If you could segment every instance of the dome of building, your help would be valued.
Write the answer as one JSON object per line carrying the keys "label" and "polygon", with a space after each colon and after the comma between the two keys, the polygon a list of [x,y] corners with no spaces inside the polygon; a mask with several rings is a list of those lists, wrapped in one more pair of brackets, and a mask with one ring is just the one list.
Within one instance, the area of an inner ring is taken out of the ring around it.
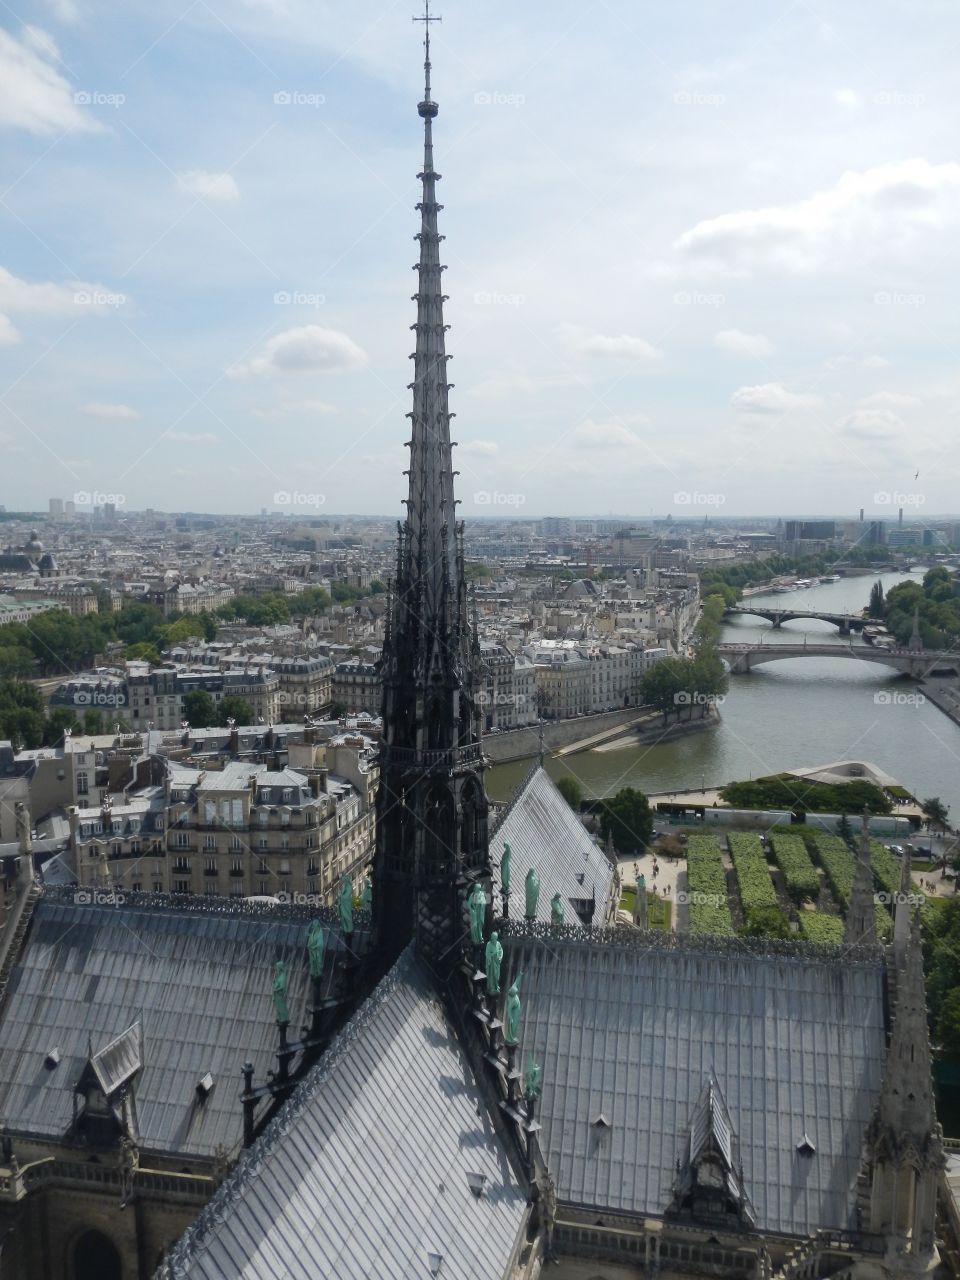
{"label": "dome of building", "polygon": [[40,554],[43,550],[43,545],[38,536],[36,530],[31,532],[30,538],[24,549],[28,554]]}

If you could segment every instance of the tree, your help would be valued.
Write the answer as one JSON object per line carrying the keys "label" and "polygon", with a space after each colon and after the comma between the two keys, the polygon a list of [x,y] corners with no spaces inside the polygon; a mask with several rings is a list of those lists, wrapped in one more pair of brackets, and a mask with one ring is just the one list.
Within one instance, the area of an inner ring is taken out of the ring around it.
{"label": "tree", "polygon": [[95,708],[88,708],[84,711],[83,720],[83,733],[94,736],[104,733],[103,722],[103,718],[101,712]]}
{"label": "tree", "polygon": [[621,790],[614,796],[604,801],[600,817],[601,836],[605,843],[611,837],[617,852],[628,854],[649,843],[653,828],[653,817],[647,797],[640,791],[629,787]]}
{"label": "tree", "polygon": [[752,937],[768,937],[789,939],[792,935],[788,922],[780,909],[775,907],[761,907],[749,909],[745,912],[745,922],[744,935]]}
{"label": "tree", "polygon": [[253,723],[253,714],[249,703],[244,699],[236,695],[227,695],[220,702],[218,723],[224,727],[231,718],[239,725],[249,725]]}
{"label": "tree", "polygon": [[838,824],[837,831],[838,836],[852,849],[854,844],[854,832],[848,817],[846,813],[843,813]]}
{"label": "tree", "polygon": [[954,987],[946,996],[942,1004],[936,1023],[936,1036],[943,1053],[948,1057],[954,1059],[960,1058],[960,987]]}
{"label": "tree", "polygon": [[145,660],[153,665],[159,666],[164,661],[155,645],[142,641],[127,646],[124,651],[124,658],[130,660]]}
{"label": "tree", "polygon": [[568,774],[560,778],[556,784],[558,789],[568,804],[575,812],[579,812],[583,798],[582,789],[577,779],[572,775]]}
{"label": "tree", "polygon": [[213,698],[205,689],[190,690],[183,698],[183,710],[184,716],[192,728],[204,728],[213,725],[216,721],[216,708]]}
{"label": "tree", "polygon": [[871,589],[868,606],[868,613],[870,617],[880,619],[885,616],[885,606],[883,586],[880,580],[877,580]]}
{"label": "tree", "polygon": [[0,679],[16,679],[27,678],[34,672],[34,660],[30,650],[17,645],[5,646],[0,647]]}
{"label": "tree", "polygon": [[43,733],[43,746],[54,746],[63,741],[66,730],[77,732],[82,731],[82,725],[73,711],[66,707],[54,707],[50,712]]}
{"label": "tree", "polygon": [[928,828],[935,828],[942,831],[947,825],[948,807],[939,797],[932,797],[922,801],[921,806]]}

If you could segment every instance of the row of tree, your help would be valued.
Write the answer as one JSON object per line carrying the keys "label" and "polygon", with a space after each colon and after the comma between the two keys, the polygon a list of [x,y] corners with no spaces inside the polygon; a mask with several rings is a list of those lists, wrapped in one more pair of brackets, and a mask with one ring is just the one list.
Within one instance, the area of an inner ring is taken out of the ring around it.
{"label": "row of tree", "polygon": [[879,581],[872,589],[868,611],[871,617],[880,618],[900,645],[907,645],[912,634],[914,615],[918,613],[920,634],[926,648],[947,649],[960,635],[960,579],[946,567],[937,565],[928,570],[921,583],[910,581],[898,583],[884,595]]}

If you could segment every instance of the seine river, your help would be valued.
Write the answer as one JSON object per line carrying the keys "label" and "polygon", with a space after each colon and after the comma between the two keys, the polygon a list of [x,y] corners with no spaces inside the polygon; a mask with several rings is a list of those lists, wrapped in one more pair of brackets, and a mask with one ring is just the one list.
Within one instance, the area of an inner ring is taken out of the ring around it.
{"label": "seine river", "polygon": [[[630,784],[647,793],[714,785],[791,768],[809,767],[847,758],[875,763],[921,798],[938,795],[949,804],[952,822],[960,820],[960,728],[931,703],[907,697],[916,687],[880,666],[841,659],[804,658],[763,665],[748,675],[731,676],[719,726],[660,745],[646,744],[609,752],[591,751],[547,762],[554,779],[570,772],[580,779],[586,795],[603,796]],[[856,613],[866,605],[875,575],[855,577],[783,594],[755,595],[749,602]],[[731,642],[798,643],[805,633],[811,642],[850,645],[829,623],[796,620],[776,630],[763,620],[745,616],[727,620],[722,639]],[[507,799],[529,765],[525,761],[492,768],[487,775],[488,791],[493,799]],[[880,574],[885,590],[908,577],[921,580],[922,569],[909,574]]]}

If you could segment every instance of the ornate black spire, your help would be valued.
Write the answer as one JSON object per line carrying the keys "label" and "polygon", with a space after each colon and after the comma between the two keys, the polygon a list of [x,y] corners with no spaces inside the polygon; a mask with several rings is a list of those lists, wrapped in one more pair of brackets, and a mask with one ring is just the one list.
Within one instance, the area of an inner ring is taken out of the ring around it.
{"label": "ornate black spire", "polygon": [[417,309],[412,410],[407,515],[399,527],[396,579],[392,586],[392,607],[381,660],[384,728],[377,816],[374,910],[381,947],[389,958],[414,935],[427,958],[439,968],[453,963],[463,927],[465,889],[482,877],[490,900],[486,804],[482,775],[479,648],[468,606],[461,527],[456,524],[444,325],[436,186],[440,176],[433,168],[432,124],[439,110],[431,95],[429,24],[438,20],[426,5],[425,17],[425,92],[417,110],[425,125],[420,216]]}

